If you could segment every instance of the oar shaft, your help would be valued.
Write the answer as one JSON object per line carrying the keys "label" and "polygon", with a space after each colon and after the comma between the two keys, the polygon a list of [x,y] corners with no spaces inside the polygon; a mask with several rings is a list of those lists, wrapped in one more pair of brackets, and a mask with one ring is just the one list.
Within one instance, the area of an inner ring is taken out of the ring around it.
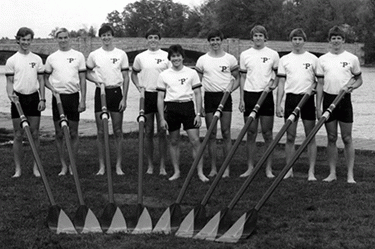
{"label": "oar shaft", "polygon": [[190,169],[183,185],[177,198],[176,203],[179,204],[182,200],[185,194],[195,170],[200,161],[203,154],[206,146],[209,140],[210,135],[215,128],[217,122],[220,117],[223,108],[230,94],[230,92],[226,91],[223,96],[217,109],[214,115],[208,130],[207,131],[203,141],[202,142],[195,157],[192,165]]}
{"label": "oar shaft", "polygon": [[146,119],[145,121],[144,110],[144,88],[142,88],[141,90],[140,105],[139,109],[140,107],[139,115],[137,119],[139,123],[139,150],[138,171],[138,204],[143,204],[143,174],[144,154],[144,126]]}
{"label": "oar shaft", "polygon": [[258,211],[260,210],[260,209],[272,194],[280,183],[288,171],[293,165],[316,134],[323,125],[324,123],[329,117],[336,106],[341,100],[345,94],[345,91],[342,90],[329,107],[323,114],[316,125],[315,125],[313,129],[306,138],[301,145],[296,151],[289,162],[283,169],[276,178],[272,184],[256,205],[254,209]]}
{"label": "oar shaft", "polygon": [[55,207],[56,203],[52,194],[51,188],[50,187],[41,162],[36,146],[32,136],[29,124],[23,112],[21,105],[18,100],[17,102],[16,100],[15,104],[21,120],[21,125],[22,127],[25,131],[30,144],[30,145],[33,155],[35,161],[39,170],[39,172],[43,181],[47,194],[51,205]]}
{"label": "oar shaft", "polygon": [[295,108],[291,115],[288,117],[285,123],[279,131],[270,145],[260,159],[257,164],[254,168],[241,187],[232,200],[228,206],[228,209],[232,210],[242,196],[261,168],[273,151],[284,134],[293,122],[294,122],[300,111],[300,110],[312,95],[310,94],[305,94],[298,104]]}
{"label": "oar shaft", "polygon": [[221,167],[209,189],[204,197],[201,202],[201,205],[204,206],[206,205],[213,192],[214,191],[224,172],[230,163],[235,153],[252,122],[256,119],[256,115],[267,96],[269,92],[265,91],[263,91],[256,104],[249,116],[244,126],[241,130],[235,142],[232,146],[225,159]]}

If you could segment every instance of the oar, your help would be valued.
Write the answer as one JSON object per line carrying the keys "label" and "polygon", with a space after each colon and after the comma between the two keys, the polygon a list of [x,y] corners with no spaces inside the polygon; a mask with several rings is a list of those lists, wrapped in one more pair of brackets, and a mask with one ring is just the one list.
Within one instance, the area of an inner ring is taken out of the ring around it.
{"label": "oar", "polygon": [[30,144],[34,159],[36,163],[43,181],[46,192],[51,205],[49,208],[47,219],[47,223],[49,228],[50,229],[58,234],[61,233],[65,233],[76,234],[77,232],[72,222],[66,214],[56,203],[52,194],[52,192],[46,176],[39,156],[32,136],[29,123],[26,117],[23,112],[21,105],[17,99],[14,103],[15,103],[18,112],[20,116],[21,121],[20,125],[25,131]]}
{"label": "oar", "polygon": [[290,125],[294,122],[303,106],[314,93],[306,93],[295,108],[291,115],[287,119],[285,123],[277,134],[274,139],[260,159],[257,164],[254,168],[232,200],[229,204],[225,209],[218,212],[205,226],[203,230],[207,232],[205,233],[201,232],[199,236],[202,239],[213,240],[227,231],[228,228],[233,224],[232,219],[231,211],[237,203],[247,189],[250,184],[255,178],[260,169],[266,161]]}
{"label": "oar", "polygon": [[252,122],[256,119],[256,116],[261,106],[269,93],[273,94],[268,90],[262,93],[253,109],[248,118],[244,126],[241,130],[235,142],[231,148],[214,180],[209,189],[206,193],[203,199],[185,218],[181,224],[180,227],[176,233],[177,236],[184,237],[191,237],[199,231],[202,231],[195,236],[198,238],[207,231],[201,230],[204,226],[207,220],[205,207],[213,192],[216,188],[220,179],[221,179],[224,172],[230,163],[235,153]]}
{"label": "oar", "polygon": [[215,127],[218,120],[222,112],[224,105],[230,94],[230,91],[225,91],[223,96],[217,109],[213,117],[213,119],[205,136],[203,141],[200,146],[196,156],[190,169],[183,185],[177,198],[176,202],[167,208],[157,223],[153,231],[153,232],[157,232],[170,233],[177,230],[180,225],[182,218],[182,214],[180,204],[185,194],[193,175],[196,168],[204,152],[204,150],[209,140],[209,137]]}
{"label": "oar", "polygon": [[132,232],[133,234],[146,233],[150,233],[152,230],[152,222],[151,217],[147,209],[143,204],[143,181],[144,147],[144,127],[146,119],[144,112],[144,107],[145,89],[141,88],[139,111],[139,115],[137,119],[139,126],[139,151],[138,156],[139,154],[138,167],[138,200],[135,220],[128,219],[128,226],[129,230],[133,230]]}
{"label": "oar", "polygon": [[110,161],[109,131],[108,123],[109,115],[106,104],[106,97],[105,88],[104,84],[100,84],[101,94],[101,100],[102,110],[101,117],[103,125],[104,135],[105,158],[107,174],[108,188],[108,194],[109,202],[103,211],[102,215],[100,218],[101,227],[105,233],[123,232],[127,232],[127,228],[125,219],[121,211],[117,206],[114,201],[114,199],[112,173]]}
{"label": "oar", "polygon": [[60,96],[60,94],[56,93],[54,95],[56,99],[58,109],[60,117],[60,121],[59,124],[63,131],[67,147],[69,157],[77,192],[78,196],[79,203],[80,205],[75,214],[73,221],[77,231],[80,233],[98,232],[102,232],[99,222],[93,212],[86,205],[83,198],[81,187],[78,174],[77,168],[70,138],[70,135],[68,121],[64,113],[64,112]]}
{"label": "oar", "polygon": [[221,242],[227,242],[236,243],[241,239],[245,239],[249,237],[255,229],[257,221],[258,213],[265,203],[275,190],[289,170],[297,160],[307,146],[332,113],[345,94],[345,90],[341,90],[338,95],[327,109],[309,134],[303,142],[293,155],[290,161],[282,170],[268,189],[255,206],[255,207],[244,214],[234,223],[225,234],[214,241]]}

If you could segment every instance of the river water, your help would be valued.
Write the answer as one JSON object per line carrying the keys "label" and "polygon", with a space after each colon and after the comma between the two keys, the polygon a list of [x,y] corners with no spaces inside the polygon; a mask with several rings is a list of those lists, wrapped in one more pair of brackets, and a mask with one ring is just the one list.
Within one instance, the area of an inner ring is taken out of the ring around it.
{"label": "river water", "polygon": [[[366,67],[362,68],[364,84],[353,92],[352,97],[354,112],[353,138],[375,139],[375,132],[372,130],[375,123],[375,99],[374,95],[375,89],[375,85],[373,81],[375,78],[375,68],[369,68]],[[139,93],[132,83],[130,83],[128,97],[127,108],[124,114],[124,121],[129,122],[135,122],[138,115],[139,101]],[[0,112],[6,113],[10,113],[10,102],[6,93],[6,79],[4,73],[4,66],[0,66]],[[85,112],[81,113],[81,119],[94,119],[94,100],[93,100],[95,88],[93,83],[87,82],[87,108]],[[237,90],[232,94],[233,102],[233,114],[232,129],[236,129],[240,130],[243,126],[243,115],[238,111],[239,97],[239,91]],[[41,114],[47,116],[52,116],[51,105],[51,93],[48,89],[46,91],[47,109]],[[275,126],[274,131],[278,131],[281,127],[283,123],[283,119],[275,117]],[[300,121],[298,129],[298,133],[304,132]],[[325,129],[321,129],[318,133],[320,135],[325,135]]]}

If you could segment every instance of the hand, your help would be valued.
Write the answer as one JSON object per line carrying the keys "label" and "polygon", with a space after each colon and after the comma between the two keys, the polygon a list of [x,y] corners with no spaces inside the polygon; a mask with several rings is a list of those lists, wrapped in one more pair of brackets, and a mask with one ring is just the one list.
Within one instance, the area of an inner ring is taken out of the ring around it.
{"label": "hand", "polygon": [[126,107],[127,107],[126,102],[124,99],[122,99],[119,104],[119,112],[121,112],[125,111]]}
{"label": "hand", "polygon": [[194,119],[194,126],[196,127],[200,127],[201,125],[201,119],[200,115],[196,115],[196,117]]}
{"label": "hand", "polygon": [[316,110],[317,117],[318,121],[322,116],[322,111],[320,108]]}
{"label": "hand", "polygon": [[243,100],[241,101],[240,99],[239,108],[240,113],[241,112],[245,112],[245,104]]}
{"label": "hand", "polygon": [[168,125],[165,119],[161,119],[160,121],[160,125],[161,129],[166,130],[168,130]]}
{"label": "hand", "polygon": [[206,116],[205,109],[203,106],[201,109],[201,115],[199,116],[204,117]]}
{"label": "hand", "polygon": [[352,93],[353,89],[353,87],[351,86],[345,85],[342,89],[347,93]]}
{"label": "hand", "polygon": [[38,111],[44,111],[46,107],[46,105],[45,101],[39,101],[38,107]]}
{"label": "hand", "polygon": [[276,116],[282,118],[280,117],[284,117],[284,111],[282,107],[280,106],[276,106]]}
{"label": "hand", "polygon": [[86,106],[85,102],[80,102],[78,108],[78,112],[80,113],[85,111],[86,110]]}

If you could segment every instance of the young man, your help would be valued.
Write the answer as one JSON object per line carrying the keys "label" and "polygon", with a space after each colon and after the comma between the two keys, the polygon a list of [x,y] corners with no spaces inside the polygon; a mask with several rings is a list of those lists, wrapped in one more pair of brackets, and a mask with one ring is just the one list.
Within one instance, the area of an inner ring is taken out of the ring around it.
{"label": "young man", "polygon": [[[183,65],[183,61],[185,57],[184,51],[180,45],[172,45],[168,51],[168,59],[172,62],[172,67],[160,73],[157,83],[158,97],[158,110],[160,118],[160,124],[162,128],[169,131],[170,137],[170,147],[171,159],[174,169],[174,174],[168,179],[171,181],[180,178],[179,157],[179,141],[181,122],[183,125],[183,129],[187,132],[190,142],[193,147],[193,156],[195,157],[200,146],[199,133],[199,128],[201,124],[201,107],[202,103],[201,94],[201,84],[197,72]],[[199,179],[204,182],[208,182],[208,178],[203,174],[203,160],[201,159],[197,167]],[[196,110],[195,114],[193,98],[195,95]],[[163,112],[166,111],[165,117]]]}
{"label": "young man", "polygon": [[[214,115],[226,90],[229,87],[230,92],[234,91],[238,86],[238,63],[236,58],[232,55],[225,52],[222,47],[222,43],[224,36],[220,30],[211,30],[208,35],[207,39],[209,43],[210,48],[209,52],[199,58],[196,64],[196,69],[201,79],[204,90],[204,107],[207,130],[211,124]],[[220,121],[221,130],[223,141],[224,156],[226,156],[231,148],[231,134],[230,130],[232,114],[232,99],[230,95],[224,106]],[[217,132],[217,128],[216,126],[210,135],[208,146],[209,155],[211,160],[211,171],[209,175],[211,177],[217,174],[216,160],[217,156],[216,136]],[[229,165],[223,175],[223,177],[229,177]],[[235,78],[234,82],[231,85],[231,79]]]}
{"label": "young man", "polygon": [[[312,88],[315,83],[315,71],[318,58],[304,49],[304,45],[306,40],[306,34],[302,29],[298,28],[291,31],[289,38],[292,44],[292,52],[282,57],[279,62],[278,71],[279,82],[278,87],[277,94],[276,115],[279,117],[284,117],[285,121],[289,117],[304,95],[305,94],[311,92]],[[311,132],[315,125],[315,105],[314,98],[312,95],[303,107],[302,107],[300,112],[306,136]],[[286,157],[286,162],[288,163],[295,151],[295,140],[297,131],[298,117],[290,126],[287,131],[287,138],[285,147]],[[317,150],[315,139],[314,137],[308,145],[309,168],[308,175],[308,181],[315,181],[314,170],[316,160]],[[285,109],[284,111],[281,105],[284,94],[285,91],[286,95],[285,104]],[[293,176],[293,170],[292,169],[285,175],[285,179]]]}
{"label": "young man", "polygon": [[[31,134],[39,152],[39,128],[41,111],[45,110],[45,92],[43,75],[44,71],[42,60],[39,56],[30,51],[30,46],[34,36],[34,32],[29,28],[23,27],[18,30],[16,36],[16,40],[19,46],[17,53],[16,53],[7,60],[6,65],[6,72],[7,84],[6,88],[8,97],[11,101],[11,114],[14,131],[14,138],[13,147],[15,166],[15,173],[13,177],[17,177],[21,176],[21,163],[23,159],[23,146],[22,144],[24,131],[20,125],[20,117],[18,112],[14,103],[18,99],[29,122]],[[34,161],[33,171],[34,175],[38,177],[40,176],[36,163]]]}
{"label": "young man", "polygon": [[347,183],[355,183],[353,170],[354,166],[354,159],[355,155],[352,138],[353,110],[351,100],[351,92],[362,85],[362,79],[360,66],[358,58],[354,55],[346,51],[343,46],[345,41],[345,33],[339,26],[335,26],[329,30],[328,38],[329,38],[330,51],[319,58],[316,74],[318,78],[317,95],[317,115],[319,119],[322,115],[322,111],[329,107],[332,102],[340,91],[343,90],[347,93],[337,106],[325,124],[328,141],[327,147],[328,161],[330,168],[330,175],[322,181],[330,182],[336,180],[336,167],[338,155],[336,143],[337,139],[337,127],[340,126],[342,140],[344,144],[344,149],[347,167]]}
{"label": "young man", "polygon": [[116,163],[116,171],[117,175],[123,175],[122,166],[123,130],[122,132],[123,113],[126,108],[127,97],[129,82],[129,74],[128,76],[129,64],[127,54],[122,50],[115,47],[113,43],[114,30],[111,26],[104,24],[99,30],[99,37],[101,38],[103,46],[100,48],[90,53],[86,63],[88,71],[86,76],[88,80],[94,82],[97,86],[95,94],[95,116],[98,135],[99,169],[96,175],[103,175],[105,171],[104,154],[104,132],[101,118],[100,116],[101,112],[100,85],[104,83],[106,94],[107,108],[112,119],[113,132],[115,137],[116,143],[117,158]]}
{"label": "young man", "polygon": [[[68,29],[61,28],[56,31],[55,37],[58,43],[59,50],[48,56],[45,66],[45,84],[52,92],[60,94],[61,100],[65,114],[69,122],[69,127],[73,150],[74,156],[75,158],[78,151],[78,128],[80,112],[83,112],[86,108],[86,70],[85,59],[83,54],[71,48]],[[53,122],[54,120],[56,145],[62,167],[59,176],[66,174],[68,169],[67,165],[65,161],[63,145],[63,132],[59,123],[60,118],[57,106],[56,98],[53,96],[52,100]]]}
{"label": "young man", "polygon": [[[239,110],[244,113],[244,120],[246,122],[251,112],[263,91],[269,91],[268,95],[260,109],[256,119],[251,124],[247,133],[247,140],[246,145],[248,158],[247,163],[248,169],[239,177],[245,177],[249,176],[254,166],[254,157],[256,150],[256,140],[259,120],[261,125],[262,133],[266,146],[269,146],[272,141],[273,137],[272,133],[274,117],[274,103],[273,96],[271,91],[277,87],[278,79],[275,75],[279,61],[279,56],[277,52],[265,46],[265,43],[268,38],[267,31],[263,26],[257,25],[250,32],[250,36],[253,42],[253,47],[242,52],[240,56],[240,99]],[[273,179],[272,166],[272,156],[270,156],[266,164],[266,176]]]}
{"label": "young man", "polygon": [[146,37],[148,49],[135,57],[132,70],[131,79],[139,91],[143,88],[145,89],[145,114],[146,118],[145,129],[145,136],[146,140],[145,144],[145,148],[148,164],[147,174],[153,174],[154,165],[153,164],[153,156],[154,146],[153,142],[154,134],[154,117],[156,116],[158,138],[159,140],[160,168],[159,175],[166,175],[165,165],[167,141],[166,138],[166,131],[160,128],[160,119],[157,108],[157,97],[158,93],[156,89],[156,82],[160,73],[170,67],[170,63],[168,60],[168,53],[160,49],[160,42],[161,36],[159,31],[155,29],[151,29],[146,32]]}

